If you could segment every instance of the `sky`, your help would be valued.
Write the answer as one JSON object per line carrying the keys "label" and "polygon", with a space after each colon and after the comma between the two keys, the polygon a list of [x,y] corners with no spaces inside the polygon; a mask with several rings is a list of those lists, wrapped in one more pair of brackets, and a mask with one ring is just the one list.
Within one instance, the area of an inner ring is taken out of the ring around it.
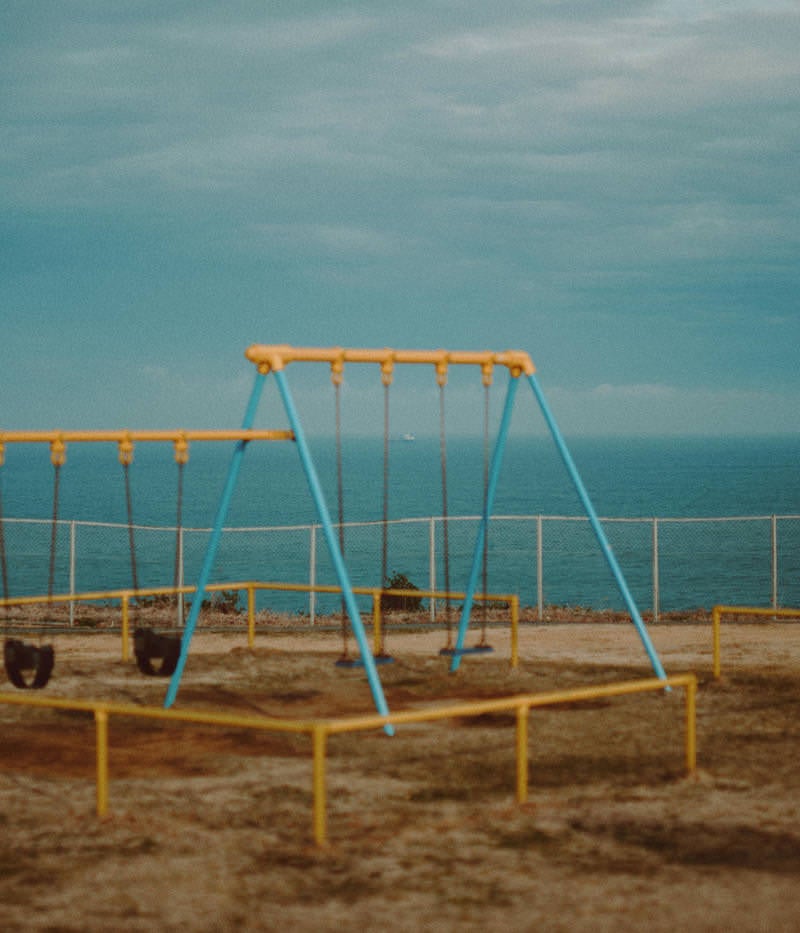
{"label": "sky", "polygon": [[[0,429],[232,427],[240,426],[254,374],[243,353],[250,343],[427,349],[526,350],[564,435],[775,434],[800,430],[800,262],[800,55],[800,8],[795,0],[604,0],[292,2],[104,0],[4,0],[0,10]],[[331,431],[333,404],[327,369],[293,364],[287,374],[308,431]],[[434,418],[438,395],[431,371],[395,379],[392,424],[402,432]],[[381,389],[376,368],[347,367],[345,417],[354,432],[380,431]],[[480,375],[453,372],[447,410],[453,432],[480,432]],[[258,427],[286,425],[272,387],[259,410]],[[543,431],[531,397],[521,401],[520,430]],[[504,394],[500,374],[490,403],[496,412]]]}

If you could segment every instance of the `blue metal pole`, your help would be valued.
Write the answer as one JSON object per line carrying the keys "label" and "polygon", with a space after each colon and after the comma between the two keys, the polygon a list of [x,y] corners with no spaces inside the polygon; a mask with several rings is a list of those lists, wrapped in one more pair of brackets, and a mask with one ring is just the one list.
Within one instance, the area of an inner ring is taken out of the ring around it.
{"label": "blue metal pole", "polygon": [[535,374],[529,374],[528,379],[564,463],[581,500],[602,552],[614,577],[655,672],[660,679],[665,679],[666,675],[622,572],[573,460],[536,378]]}
{"label": "blue metal pole", "polygon": [[451,672],[458,670],[463,649],[479,574],[489,518],[493,507],[504,452],[510,426],[514,401],[519,383],[519,377],[510,376],[501,422],[492,456],[482,517],[479,525],[471,570],[465,595],[455,648],[450,667]]}
{"label": "blue metal pole", "polygon": [[[342,592],[343,597],[364,666],[376,708],[380,715],[389,715],[389,711],[383,692],[382,686],[366,636],[347,571],[327,505],[285,375],[282,370],[276,370],[274,374],[296,442],[311,494],[317,509],[326,542]],[[384,728],[387,734],[394,735],[394,727],[388,723]]]}
{"label": "blue metal pole", "polygon": [[[206,549],[189,616],[187,620],[182,638],[179,659],[169,685],[164,704],[165,709],[171,707],[175,700],[188,654],[190,644],[199,616],[202,603],[209,580],[220,541],[223,526],[235,488],[247,442],[241,440],[236,442],[223,492],[220,499],[212,532]],[[265,375],[258,372],[243,421],[242,430],[248,430],[252,428],[259,401],[263,390]]]}

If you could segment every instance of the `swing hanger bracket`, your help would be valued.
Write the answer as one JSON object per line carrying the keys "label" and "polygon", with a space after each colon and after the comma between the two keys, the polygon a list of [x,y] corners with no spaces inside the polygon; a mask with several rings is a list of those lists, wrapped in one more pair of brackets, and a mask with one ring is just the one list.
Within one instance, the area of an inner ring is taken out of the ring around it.
{"label": "swing hanger bracket", "polygon": [[183,432],[173,441],[174,447],[174,455],[176,464],[183,465],[189,462],[189,444],[186,436]]}
{"label": "swing hanger bracket", "polygon": [[134,445],[130,435],[126,433],[122,436],[118,442],[118,451],[120,463],[124,466],[128,466],[133,462],[134,449]]}
{"label": "swing hanger bracket", "polygon": [[54,467],[58,467],[63,466],[66,461],[66,445],[61,435],[56,435],[50,442],[50,451],[51,461]]}

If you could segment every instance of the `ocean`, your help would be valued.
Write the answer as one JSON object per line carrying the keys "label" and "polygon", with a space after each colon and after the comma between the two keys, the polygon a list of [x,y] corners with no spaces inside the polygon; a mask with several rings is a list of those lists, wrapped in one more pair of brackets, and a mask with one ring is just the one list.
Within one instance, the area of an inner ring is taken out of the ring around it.
{"label": "ocean", "polygon": [[[570,450],[598,515],[613,520],[606,527],[629,583],[646,610],[655,600],[662,610],[734,600],[764,604],[794,600],[800,535],[800,497],[800,439],[793,437],[745,438],[605,438],[568,438]],[[575,604],[618,608],[619,599],[585,522],[581,504],[550,438],[510,436],[493,511],[494,516],[557,516],[570,521],[548,518],[537,570],[535,517],[523,521],[497,520],[490,528],[490,591],[520,593],[524,603]],[[421,437],[411,441],[394,438],[389,445],[388,500],[390,573],[401,572],[423,588],[429,586],[432,562],[438,586],[443,586],[441,522],[434,522],[433,562],[429,519],[443,515],[439,438]],[[47,446],[9,444],[0,477],[5,518],[44,520],[33,527],[6,521],[5,534],[10,595],[46,592],[54,475]],[[267,442],[248,447],[226,527],[311,526],[318,520],[294,444]],[[120,524],[127,522],[124,476],[114,444],[70,444],[59,484],[59,527],[56,591],[70,591],[68,522]],[[177,474],[170,443],[138,444],[129,473],[140,585],[167,585],[173,582],[175,532],[149,532],[149,528],[175,526]],[[477,525],[459,518],[481,513],[485,451],[480,438],[449,438],[446,449],[451,586],[464,589]],[[245,576],[298,582],[309,580],[309,530],[225,535],[214,577],[217,581]],[[349,438],[343,444],[343,506],[345,523],[379,522],[383,515],[383,439]],[[95,529],[81,524],[72,571],[76,590],[131,585],[126,529]],[[184,477],[182,524],[188,529],[206,529],[212,525],[230,459],[232,444],[194,443]],[[372,586],[381,583],[381,526],[347,529],[345,546],[354,583]],[[327,436],[309,441],[333,521],[338,517],[335,441]],[[192,583],[202,557],[206,532],[185,533],[185,579]],[[320,535],[315,544],[316,582],[335,583]],[[658,592],[653,588],[653,519],[659,519]],[[307,597],[282,596],[276,608],[305,612]],[[781,516],[777,572],[769,516]],[[738,522],[702,523],[699,518],[739,518]]]}
{"label": "ocean", "polygon": [[[747,438],[601,438],[568,439],[569,448],[597,512],[610,517],[657,516],[685,517],[800,513],[800,439],[793,437]],[[228,525],[303,524],[317,519],[296,450],[292,443],[252,444],[245,455]],[[499,514],[581,514],[582,509],[552,442],[544,437],[511,438],[506,450],[494,510]],[[86,521],[126,522],[123,472],[114,444],[71,444],[60,482],[60,518]],[[420,437],[413,441],[391,441],[389,509],[392,518],[443,514],[439,440]],[[49,518],[52,512],[53,472],[46,445],[8,445],[5,468],[0,469],[6,517]],[[177,478],[171,443],[139,444],[130,471],[135,522],[165,526],[174,522]],[[347,521],[379,520],[383,514],[383,441],[358,438],[343,443],[344,504]],[[203,526],[211,524],[230,460],[231,444],[194,442],[184,478],[184,520],[187,525]],[[483,481],[483,441],[473,438],[454,438],[447,442],[448,511],[451,515],[479,513],[481,509]],[[328,438],[309,442],[332,516],[337,514],[335,440]]]}

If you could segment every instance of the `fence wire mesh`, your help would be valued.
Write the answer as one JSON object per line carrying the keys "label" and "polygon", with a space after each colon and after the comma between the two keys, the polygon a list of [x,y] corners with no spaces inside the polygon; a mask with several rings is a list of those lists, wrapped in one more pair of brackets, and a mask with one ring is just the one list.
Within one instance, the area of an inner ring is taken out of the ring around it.
{"label": "fence wire mesh", "polygon": [[[693,518],[602,518],[604,529],[639,609],[654,615],[706,608],[720,602],[765,606],[800,606],[800,515]],[[540,618],[546,618],[548,607],[582,607],[594,610],[621,610],[625,606],[588,521],[582,517],[542,515],[493,516],[487,534],[486,591],[517,593],[523,606],[536,607]],[[420,588],[464,590],[469,576],[479,524],[477,515],[448,518],[448,560],[444,552],[444,520],[431,516],[378,522],[348,523],[344,528],[345,560],[353,586],[380,587],[384,533],[387,540],[387,576],[401,574]],[[224,530],[211,581],[255,580],[337,586],[337,581],[321,527],[310,524],[293,526],[233,527]],[[62,594],[131,587],[133,574],[128,525],[60,520],[57,525],[53,592]],[[199,572],[211,529],[134,526],[133,535],[138,582],[141,587],[170,586],[177,580],[192,585]],[[47,594],[51,554],[51,523],[47,520],[4,518],[9,597]],[[257,609],[311,615],[336,613],[341,603],[337,595],[259,592]]]}

